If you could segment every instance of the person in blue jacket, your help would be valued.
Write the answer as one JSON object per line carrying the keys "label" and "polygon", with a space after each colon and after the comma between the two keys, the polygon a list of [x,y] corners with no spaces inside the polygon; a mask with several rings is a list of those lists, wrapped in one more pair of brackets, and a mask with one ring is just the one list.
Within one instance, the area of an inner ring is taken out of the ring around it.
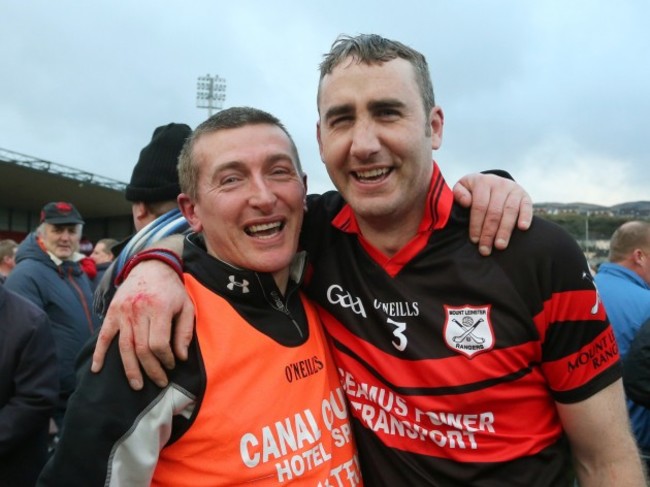
{"label": "person in blue jacket", "polygon": [[[631,221],[623,224],[614,233],[610,242],[609,262],[601,264],[595,277],[595,281],[615,334],[624,367],[623,381],[626,390],[628,410],[636,439],[646,466],[650,468],[650,409],[639,404],[639,400],[634,393],[640,391],[639,380],[648,382],[648,365],[650,357],[647,347],[639,347],[647,331],[642,331],[650,325],[650,221]],[[641,351],[645,349],[645,355],[639,358],[637,349]],[[629,363],[637,363],[637,367],[629,367]]]}
{"label": "person in blue jacket", "polygon": [[75,388],[75,359],[82,346],[99,326],[99,321],[92,308],[92,293],[90,281],[78,261],[85,256],[77,252],[84,222],[76,208],[68,202],[50,202],[42,209],[39,227],[20,244],[16,257],[16,266],[5,282],[5,287],[30,300],[46,313],[51,324],[59,370],[60,394],[52,417],[60,429],[68,398]]}

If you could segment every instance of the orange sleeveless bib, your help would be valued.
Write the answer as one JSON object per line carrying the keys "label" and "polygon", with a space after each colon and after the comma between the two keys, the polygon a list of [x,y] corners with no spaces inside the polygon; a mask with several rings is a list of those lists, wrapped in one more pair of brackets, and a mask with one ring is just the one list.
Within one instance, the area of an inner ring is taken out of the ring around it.
{"label": "orange sleeveless bib", "polygon": [[242,318],[226,300],[202,286],[196,279],[185,273],[185,284],[196,308],[196,333],[206,372],[207,382],[205,393],[197,405],[200,409],[192,426],[178,441],[162,450],[152,483],[153,486],[209,486],[242,484],[260,486],[290,485],[295,486],[357,486],[362,485],[343,392],[314,307],[302,296],[311,334],[305,344],[295,347],[285,347],[259,331]]}

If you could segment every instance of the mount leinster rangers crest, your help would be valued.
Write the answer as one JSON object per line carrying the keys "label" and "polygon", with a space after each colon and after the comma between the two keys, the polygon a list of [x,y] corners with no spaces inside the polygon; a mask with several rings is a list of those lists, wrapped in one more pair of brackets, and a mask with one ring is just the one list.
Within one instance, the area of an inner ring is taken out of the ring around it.
{"label": "mount leinster rangers crest", "polygon": [[451,349],[470,358],[479,353],[489,350],[493,348],[495,339],[490,316],[491,305],[481,306],[473,306],[467,305],[460,307],[455,307],[444,305],[445,313],[445,321],[443,333],[446,345]]}

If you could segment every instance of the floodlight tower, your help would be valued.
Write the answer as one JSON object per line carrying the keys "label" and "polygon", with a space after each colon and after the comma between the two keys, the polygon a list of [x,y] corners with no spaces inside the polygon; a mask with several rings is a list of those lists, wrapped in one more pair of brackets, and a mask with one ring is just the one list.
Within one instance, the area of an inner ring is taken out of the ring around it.
{"label": "floodlight tower", "polygon": [[226,80],[217,75],[213,76],[208,75],[199,77],[197,83],[197,108],[207,108],[209,116],[212,116],[214,108],[215,110],[222,110],[226,95]]}

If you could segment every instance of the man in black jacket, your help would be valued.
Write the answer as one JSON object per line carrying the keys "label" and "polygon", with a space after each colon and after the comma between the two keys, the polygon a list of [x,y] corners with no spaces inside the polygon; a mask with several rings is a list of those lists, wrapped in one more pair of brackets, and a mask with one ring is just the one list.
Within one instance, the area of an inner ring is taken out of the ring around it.
{"label": "man in black jacket", "polygon": [[4,486],[32,486],[46,460],[49,422],[58,394],[58,380],[56,356],[49,322],[46,314],[27,300],[0,286],[0,484]]}

